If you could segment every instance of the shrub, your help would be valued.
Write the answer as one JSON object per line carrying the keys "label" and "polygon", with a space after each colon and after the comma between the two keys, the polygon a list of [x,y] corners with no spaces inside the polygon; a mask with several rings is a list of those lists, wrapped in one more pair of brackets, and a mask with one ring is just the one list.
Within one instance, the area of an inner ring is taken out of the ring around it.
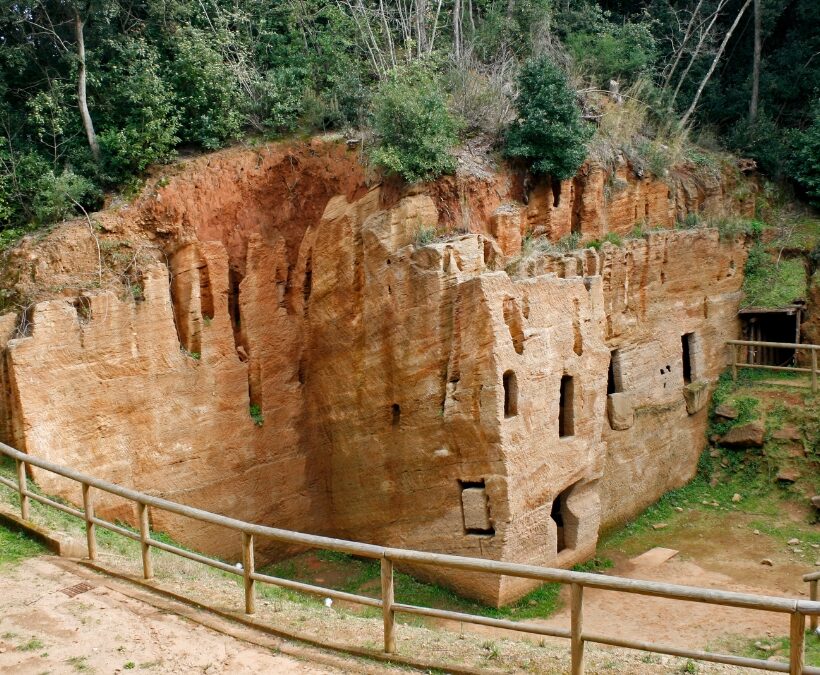
{"label": "shrub", "polygon": [[99,136],[100,145],[104,152],[105,168],[110,180],[120,182],[132,174],[141,172],[151,164],[168,161],[174,154],[174,148],[180,139],[175,136],[180,126],[179,114],[174,107],[173,96],[160,75],[160,58],[155,49],[140,40],[135,39],[111,46],[114,57],[102,79],[102,85],[108,93],[102,112],[105,124]]}
{"label": "shrub", "polygon": [[224,62],[220,53],[212,46],[213,42],[203,32],[193,28],[186,28],[177,32],[173,44],[175,51],[173,62],[169,66],[169,78],[175,93],[177,108],[181,110],[184,123],[180,131],[183,141],[193,142],[210,149],[218,148],[227,140],[238,135],[243,119],[241,90],[235,76]]}
{"label": "shrub", "polygon": [[64,169],[60,174],[56,174],[51,169],[44,173],[36,183],[34,197],[32,203],[34,222],[39,225],[47,224],[68,218],[77,214],[77,204],[83,204],[99,196],[99,192],[94,184],[88,179],[74,173],[69,169]]}
{"label": "shrub", "polygon": [[519,93],[516,103],[519,118],[508,129],[505,148],[505,153],[510,157],[529,160],[533,172],[548,175],[561,180],[573,177],[586,157],[585,143],[591,136],[591,128],[581,120],[580,112],[575,100],[575,93],[570,87],[565,73],[545,56],[527,60],[518,77]]}
{"label": "shrub", "polygon": [[395,70],[382,82],[373,98],[373,125],[377,138],[377,146],[372,153],[373,162],[387,170],[401,175],[409,182],[432,180],[442,174],[454,172],[457,160],[449,151],[457,144],[459,124],[456,119],[448,110],[446,95],[432,69],[426,64],[417,62],[402,69]]}
{"label": "shrub", "polygon": [[820,104],[814,110],[814,120],[811,126],[802,131],[794,131],[789,134],[788,139],[790,154],[786,164],[787,175],[803,190],[810,201],[816,206],[820,207]]}
{"label": "shrub", "polygon": [[599,85],[606,85],[610,79],[618,80],[626,79],[631,81],[649,70],[656,56],[655,40],[648,26],[644,24],[627,22],[621,25],[608,23],[603,29],[597,32],[582,32],[570,34],[567,39],[568,47],[576,62],[582,70],[590,74]]}

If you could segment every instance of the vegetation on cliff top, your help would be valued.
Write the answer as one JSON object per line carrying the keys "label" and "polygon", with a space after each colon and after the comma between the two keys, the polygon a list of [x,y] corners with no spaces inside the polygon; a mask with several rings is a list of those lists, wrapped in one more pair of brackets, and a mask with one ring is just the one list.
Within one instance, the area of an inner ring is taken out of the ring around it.
{"label": "vegetation on cliff top", "polygon": [[[819,5],[812,0],[761,0],[756,22],[749,0],[506,0],[375,2],[288,0],[272,4],[254,0],[190,2],[95,0],[4,2],[0,15],[0,230],[40,225],[101,205],[103,191],[130,185],[151,164],[169,161],[181,150],[211,150],[250,135],[274,136],[336,129],[363,138],[373,160],[413,181],[453,170],[452,145],[468,136],[481,135],[541,170],[568,176],[583,157],[588,134],[578,116],[596,128],[611,158],[621,152],[659,174],[680,154],[687,126],[696,125],[700,145],[750,154],[774,178],[784,173],[811,199],[820,200],[820,166],[816,162],[820,123],[817,99],[820,75]],[[556,96],[541,96],[533,83],[539,77],[554,83]]]}

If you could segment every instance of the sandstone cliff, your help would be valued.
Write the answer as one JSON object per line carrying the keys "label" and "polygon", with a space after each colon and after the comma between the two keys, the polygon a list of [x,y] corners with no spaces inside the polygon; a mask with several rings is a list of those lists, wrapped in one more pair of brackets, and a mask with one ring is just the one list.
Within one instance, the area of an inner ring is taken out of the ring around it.
{"label": "sandstone cliff", "polygon": [[[592,555],[600,527],[620,522],[692,476],[703,443],[707,389],[724,365],[724,341],[737,335],[736,315],[745,251],[742,241],[721,241],[714,230],[656,232],[616,247],[530,255],[513,277],[503,267],[521,252],[522,239],[539,233],[554,241],[573,232],[586,241],[632,230],[638,222],[669,226],[689,212],[749,211],[749,202],[732,197],[737,178],[732,172],[699,179],[684,167],[664,180],[637,177],[624,165],[613,176],[588,165],[574,180],[525,188],[523,177],[510,169],[448,178],[421,189],[374,181],[342,144],[318,141],[230,151],[192,161],[152,185],[135,204],[62,226],[41,240],[29,239],[9,255],[3,268],[6,296],[21,308],[0,318],[1,349],[0,435],[26,451],[129,486],[236,517],[276,526],[401,546],[549,565],[570,565]],[[153,512],[153,525],[199,549],[236,557],[239,540]],[[437,579],[490,603],[506,603],[530,588],[523,580],[489,579],[453,572]],[[76,501],[80,497],[48,475],[36,472],[42,487]],[[107,517],[134,519],[121,502],[99,504]],[[422,244],[418,232],[435,225],[442,236]],[[284,551],[261,547],[261,556],[281,555]]]}

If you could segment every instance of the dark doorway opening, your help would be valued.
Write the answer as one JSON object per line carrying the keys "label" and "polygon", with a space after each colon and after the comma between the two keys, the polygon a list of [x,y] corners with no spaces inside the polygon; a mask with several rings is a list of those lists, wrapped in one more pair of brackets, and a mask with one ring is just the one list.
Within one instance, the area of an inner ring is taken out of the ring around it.
{"label": "dark doorway opening", "polygon": [[574,384],[572,376],[564,375],[561,379],[560,389],[559,412],[559,437],[569,437],[574,435]]}
{"label": "dark doorway opening", "polygon": [[618,350],[613,350],[610,355],[607,385],[607,394],[620,393],[623,391],[620,362],[620,354]]}
{"label": "dark doorway opening", "polygon": [[684,384],[690,384],[692,381],[692,356],[694,333],[688,333],[681,336],[682,360],[682,368]]}
{"label": "dark doorway opening", "polygon": [[[739,316],[742,322],[744,340],[765,342],[800,343],[800,326],[803,303],[796,303],[792,305],[779,308],[748,308],[740,311]],[[796,353],[792,348],[758,347],[745,347],[746,355],[745,363],[764,365],[782,366],[795,365]]]}
{"label": "dark doorway opening", "polygon": [[515,417],[518,413],[518,396],[517,379],[514,371],[508,369],[503,376],[504,400],[504,414],[505,418]]}

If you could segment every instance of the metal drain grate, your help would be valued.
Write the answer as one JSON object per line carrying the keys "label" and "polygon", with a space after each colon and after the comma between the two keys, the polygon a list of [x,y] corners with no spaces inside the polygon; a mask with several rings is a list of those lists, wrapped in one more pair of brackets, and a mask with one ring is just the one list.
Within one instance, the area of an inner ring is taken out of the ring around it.
{"label": "metal drain grate", "polygon": [[60,593],[61,592],[72,598],[78,595],[90,590],[94,588],[94,586],[87,582],[82,582],[76,585],[66,588],[60,589]]}

